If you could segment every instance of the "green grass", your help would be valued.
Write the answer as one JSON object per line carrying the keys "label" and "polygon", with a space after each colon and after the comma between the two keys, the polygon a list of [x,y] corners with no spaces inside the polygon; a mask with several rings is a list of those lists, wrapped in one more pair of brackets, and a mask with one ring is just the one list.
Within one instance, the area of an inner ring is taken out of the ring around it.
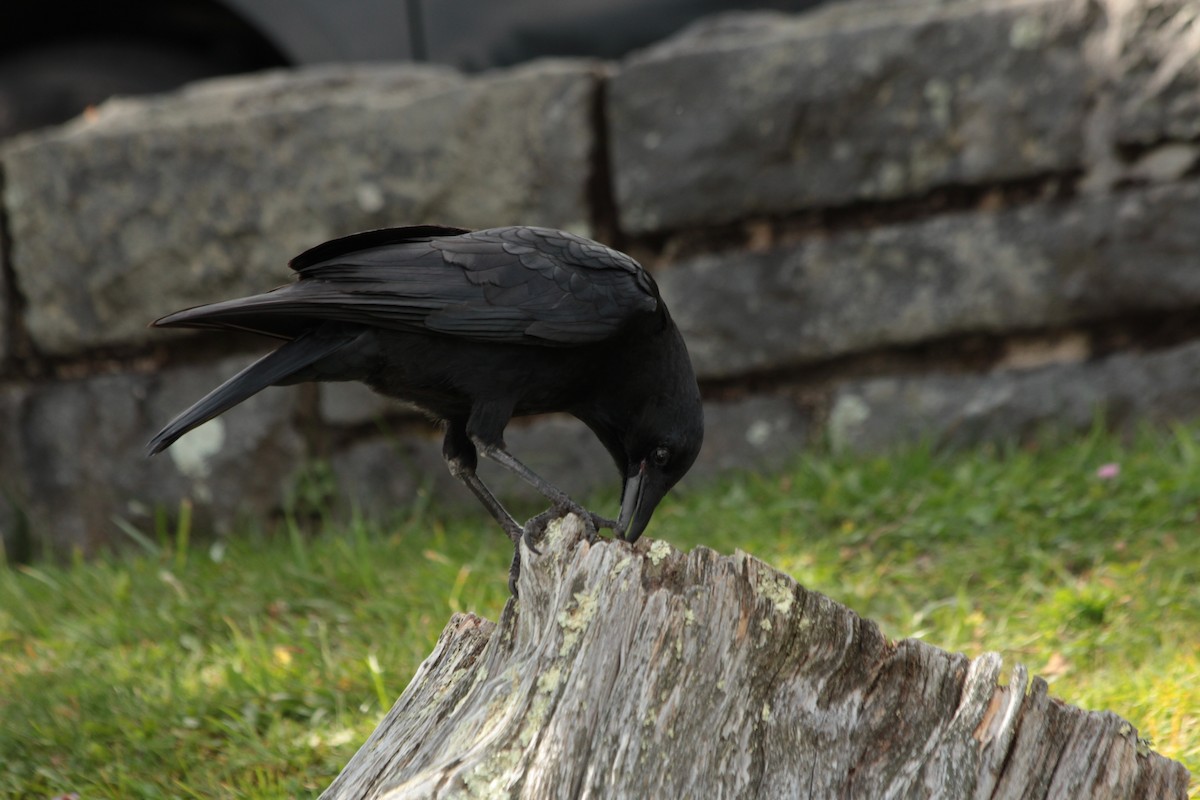
{"label": "green grass", "polygon": [[[414,512],[412,518],[386,527],[351,522],[307,538],[285,524],[276,533],[247,532],[225,543],[186,542],[186,526],[171,541],[142,539],[137,551],[68,566],[0,570],[0,796],[39,797],[75,792],[84,798],[309,796],[326,786],[399,694],[453,610],[471,610],[495,620],[505,599],[509,553],[504,537],[485,523]],[[1160,752],[1200,769],[1200,426],[1140,435],[1127,445],[1101,432],[1037,449],[989,449],[940,455],[920,448],[869,459],[812,454],[782,474],[742,475],[668,497],[649,532],[683,549],[702,544],[721,551],[746,550],[876,621],[893,637],[911,636],[971,655],[995,649],[1050,679],[1053,693],[1085,708],[1109,709],[1131,720]],[[1096,469],[1119,463],[1120,476],[1103,480]]]}

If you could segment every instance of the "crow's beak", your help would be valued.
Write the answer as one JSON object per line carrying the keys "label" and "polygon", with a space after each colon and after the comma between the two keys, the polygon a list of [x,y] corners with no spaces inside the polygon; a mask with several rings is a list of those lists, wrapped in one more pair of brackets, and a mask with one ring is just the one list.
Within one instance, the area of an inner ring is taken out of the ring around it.
{"label": "crow's beak", "polygon": [[621,538],[631,541],[637,537],[630,538],[630,524],[640,504],[641,492],[645,477],[646,465],[642,460],[637,471],[627,478],[622,494],[622,501],[620,513],[618,520],[618,530]]}
{"label": "crow's beak", "polygon": [[635,472],[627,478],[624,488],[618,526],[619,535],[628,542],[636,541],[644,531],[664,492],[656,490],[653,476],[648,476],[646,462],[642,461]]}

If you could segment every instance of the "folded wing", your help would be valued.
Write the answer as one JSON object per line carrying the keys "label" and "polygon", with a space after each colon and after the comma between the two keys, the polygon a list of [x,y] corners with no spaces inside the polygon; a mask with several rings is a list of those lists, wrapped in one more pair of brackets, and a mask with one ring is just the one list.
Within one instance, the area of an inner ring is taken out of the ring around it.
{"label": "folded wing", "polygon": [[592,241],[565,232],[542,228],[510,227],[468,232],[459,229],[424,226],[371,231],[327,242],[298,256],[291,264],[299,280],[268,293],[181,311],[155,322],[156,326],[237,328],[293,339],[318,320],[334,320],[388,329],[429,332],[481,341],[567,346],[605,340],[638,316],[654,313],[660,306],[658,291],[649,275],[630,257]]}

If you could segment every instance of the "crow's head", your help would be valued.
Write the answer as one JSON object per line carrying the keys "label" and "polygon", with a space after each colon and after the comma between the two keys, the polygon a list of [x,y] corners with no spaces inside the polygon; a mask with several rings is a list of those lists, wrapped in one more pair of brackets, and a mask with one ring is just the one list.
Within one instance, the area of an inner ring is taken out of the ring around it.
{"label": "crow's head", "polygon": [[699,452],[703,438],[703,412],[697,394],[693,402],[671,404],[672,408],[657,407],[648,410],[646,424],[633,431],[626,448],[626,458],[618,533],[629,541],[634,541],[643,533],[660,501],[691,467]]}
{"label": "crow's head", "polygon": [[661,499],[691,468],[701,448],[704,430],[701,397],[690,361],[677,331],[671,331],[679,346],[670,348],[676,354],[643,374],[652,376],[652,388],[645,383],[635,411],[622,419],[620,429],[612,432],[615,436],[601,436],[622,473],[624,480],[617,532],[629,541],[634,541],[643,533]]}

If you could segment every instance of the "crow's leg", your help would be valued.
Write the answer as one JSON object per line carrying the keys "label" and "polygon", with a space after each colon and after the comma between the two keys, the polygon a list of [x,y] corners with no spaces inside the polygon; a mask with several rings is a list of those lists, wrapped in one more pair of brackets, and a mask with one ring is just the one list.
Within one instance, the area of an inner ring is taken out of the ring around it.
{"label": "crow's leg", "polygon": [[[499,524],[514,545],[514,555],[510,566],[508,585],[511,593],[516,597],[517,591],[516,585],[520,570],[520,541],[526,537],[525,530],[512,516],[476,474],[477,462],[477,451],[466,434],[463,421],[451,421],[447,425],[443,446],[443,457],[452,475],[464,483]],[[530,545],[534,552],[538,551]]]}
{"label": "crow's leg", "polygon": [[[588,542],[594,542],[598,537],[597,527],[612,527],[616,524],[592,513],[570,498],[566,493],[547,481],[516,458],[506,448],[503,438],[503,431],[512,415],[513,405],[511,401],[494,399],[487,401],[478,401],[472,409],[465,427],[465,433],[477,452],[510,470],[548,499],[559,514],[574,513],[583,521]],[[533,547],[534,528],[545,526],[530,524],[523,530],[526,544]],[[543,519],[541,514],[535,520]]]}
{"label": "crow's leg", "polygon": [[[561,490],[541,477],[506,450],[503,445],[490,445],[473,436],[472,440],[480,453],[502,465],[527,482],[552,503],[556,513],[574,513],[583,521],[588,542],[593,543],[599,538],[597,529],[602,527],[611,528],[616,524],[587,510]],[[528,525],[524,531],[527,545],[532,546],[531,539],[535,532],[534,525]]]}
{"label": "crow's leg", "polygon": [[447,430],[443,446],[443,456],[452,475],[464,483],[500,525],[508,536],[515,544],[519,542],[523,534],[522,526],[518,523],[476,474],[477,456],[475,448],[465,436],[460,437],[461,429],[456,431],[453,423]]}

